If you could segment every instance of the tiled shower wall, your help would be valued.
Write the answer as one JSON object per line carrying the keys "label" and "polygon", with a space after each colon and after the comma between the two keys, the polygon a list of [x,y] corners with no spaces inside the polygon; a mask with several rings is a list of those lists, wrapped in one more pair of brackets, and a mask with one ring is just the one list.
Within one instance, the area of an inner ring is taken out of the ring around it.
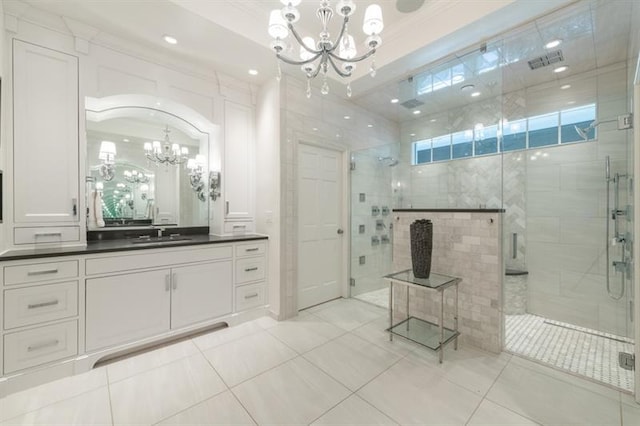
{"label": "tiled shower wall", "polygon": [[[503,269],[501,235],[502,231],[502,214],[493,212],[481,213],[453,212],[395,212],[394,217],[396,236],[394,242],[394,270],[398,271],[411,268],[409,225],[418,219],[430,219],[433,223],[433,238],[432,271],[462,278],[459,288],[459,327],[462,341],[492,352],[500,352],[502,348],[502,283]],[[437,293],[411,289],[409,310],[411,315],[436,323],[439,311],[439,299]],[[395,320],[404,319],[406,315],[406,288],[396,285],[394,293]],[[448,288],[445,292],[445,326],[450,327],[453,321],[454,291]]]}
{"label": "tiled shower wall", "polygon": [[[389,160],[379,160],[379,158],[390,157],[397,158],[397,145],[385,146],[352,152],[351,191],[351,276],[353,280],[351,290],[351,296],[383,288],[387,285],[382,276],[392,273],[392,253],[393,229],[392,216],[393,204],[392,177],[394,170]],[[383,225],[380,230],[375,224],[380,221]]]}

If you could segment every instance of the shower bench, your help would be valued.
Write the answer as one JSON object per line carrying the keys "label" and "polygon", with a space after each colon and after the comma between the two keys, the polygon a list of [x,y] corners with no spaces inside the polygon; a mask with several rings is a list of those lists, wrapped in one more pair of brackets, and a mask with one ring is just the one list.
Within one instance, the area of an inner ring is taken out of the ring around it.
{"label": "shower bench", "polygon": [[[388,330],[390,341],[396,335],[412,341],[437,352],[439,356],[439,362],[443,363],[443,350],[445,346],[453,341],[455,350],[457,350],[457,342],[459,334],[458,327],[458,285],[463,279],[446,275],[431,273],[429,278],[416,278],[411,269],[383,276],[390,283],[389,311],[389,326]],[[438,292],[440,299],[439,322],[436,324],[410,315],[409,306],[409,288],[421,289],[430,292]],[[393,319],[393,285],[400,285],[406,287],[406,319],[394,324]],[[455,290],[454,315],[454,323],[452,329],[444,326],[444,290],[453,286]]]}

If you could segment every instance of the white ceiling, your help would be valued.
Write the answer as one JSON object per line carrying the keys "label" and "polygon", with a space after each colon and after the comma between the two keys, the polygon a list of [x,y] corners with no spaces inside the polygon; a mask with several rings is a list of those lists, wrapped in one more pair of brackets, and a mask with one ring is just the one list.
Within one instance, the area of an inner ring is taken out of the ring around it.
{"label": "white ceiling", "polygon": [[[550,21],[544,19],[530,20],[551,10],[575,2],[571,0],[427,0],[417,12],[404,14],[396,10],[396,0],[377,0],[383,9],[385,28],[382,34],[383,43],[376,56],[378,75],[372,79],[367,74],[368,64],[360,64],[353,81],[355,101],[392,119],[403,120],[404,109],[389,109],[388,99],[397,95],[400,82],[425,67],[473,45],[477,48],[482,40],[497,40],[495,35],[509,28],[519,27],[517,36],[503,42],[502,56],[524,58],[540,53],[540,43],[553,33],[562,34],[566,39],[563,50],[572,64],[571,72],[588,67],[596,60],[599,66],[620,59],[618,47],[624,39],[624,23],[630,21],[621,5],[629,2],[599,1],[597,7],[589,0],[578,3],[587,5],[582,21],[571,21],[562,16]],[[276,60],[269,46],[267,27],[270,10],[283,6],[278,0],[4,0],[5,13],[48,20],[47,25],[67,31],[64,17],[85,23],[93,29],[87,31],[92,41],[106,45],[131,41],[160,54],[206,70],[212,68],[250,83],[261,84],[276,75]],[[478,85],[488,94],[497,77],[508,87],[516,87],[549,79],[529,71],[524,60],[509,66],[510,73],[498,72],[499,76],[488,73],[475,77]],[[319,0],[304,0],[300,6],[302,18],[297,26],[304,35],[318,35],[319,23],[314,16]],[[365,38],[360,30],[365,8],[373,0],[355,0],[358,8],[351,22],[351,31],[360,42]],[[442,100],[433,103],[434,108],[442,108],[458,92],[445,90],[437,94]],[[174,35],[179,41],[178,45],[170,46],[161,39],[164,34]],[[464,64],[472,74],[468,54],[458,54],[457,61]],[[295,67],[282,66],[284,71],[301,78],[303,74]],[[331,84],[335,93],[344,94],[340,84]],[[259,75],[254,77],[247,74],[250,68],[258,69]],[[572,32],[574,22],[580,28]]]}

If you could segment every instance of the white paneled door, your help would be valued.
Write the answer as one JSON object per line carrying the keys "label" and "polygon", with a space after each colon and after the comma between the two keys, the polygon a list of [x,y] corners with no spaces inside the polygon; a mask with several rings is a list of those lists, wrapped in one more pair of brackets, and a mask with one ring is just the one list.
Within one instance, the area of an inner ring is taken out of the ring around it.
{"label": "white paneled door", "polygon": [[343,236],[342,215],[343,181],[341,152],[308,145],[299,144],[298,189],[298,220],[299,224],[298,241],[298,310],[339,297],[342,289]]}

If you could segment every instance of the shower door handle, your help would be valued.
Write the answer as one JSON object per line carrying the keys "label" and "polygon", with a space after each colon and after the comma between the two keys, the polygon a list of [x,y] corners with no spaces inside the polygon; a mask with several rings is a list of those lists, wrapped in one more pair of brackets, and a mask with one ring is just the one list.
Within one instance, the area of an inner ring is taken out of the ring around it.
{"label": "shower door handle", "polygon": [[340,228],[338,228],[337,233],[337,234],[341,235],[344,234],[344,230]]}

